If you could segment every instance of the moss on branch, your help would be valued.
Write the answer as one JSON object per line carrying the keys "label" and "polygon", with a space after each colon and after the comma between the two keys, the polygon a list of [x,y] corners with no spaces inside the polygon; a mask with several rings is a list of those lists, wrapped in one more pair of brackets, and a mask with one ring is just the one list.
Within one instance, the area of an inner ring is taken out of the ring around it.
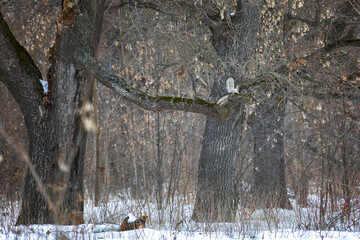
{"label": "moss on branch", "polygon": [[157,102],[163,101],[167,101],[173,103],[180,103],[193,104],[202,105],[210,107],[214,107],[216,104],[217,103],[212,103],[202,99],[192,99],[180,97],[164,96],[160,96],[156,97],[151,97]]}

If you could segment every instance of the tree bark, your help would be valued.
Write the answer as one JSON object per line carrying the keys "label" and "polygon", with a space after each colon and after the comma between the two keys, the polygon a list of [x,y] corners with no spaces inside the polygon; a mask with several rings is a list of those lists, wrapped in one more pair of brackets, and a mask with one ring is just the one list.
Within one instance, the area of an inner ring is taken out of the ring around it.
{"label": "tree bark", "polygon": [[[214,202],[217,213],[212,220],[222,219],[233,220],[233,192],[230,188],[233,174],[233,163],[236,158],[236,150],[241,132],[239,128],[240,124],[235,115],[242,110],[243,106],[236,110],[230,109],[228,104],[221,106],[217,104],[199,99],[195,100],[175,97],[153,97],[131,87],[123,80],[110,74],[95,62],[93,49],[98,41],[99,28],[102,18],[103,1],[86,0],[74,6],[78,12],[71,21],[67,21],[58,36],[58,41],[55,49],[56,61],[54,65],[52,94],[50,104],[43,102],[44,93],[39,80],[41,75],[28,53],[18,43],[12,35],[4,20],[1,18],[0,50],[4,57],[0,63],[0,78],[11,91],[23,112],[30,140],[29,156],[34,170],[27,173],[23,205],[17,224],[48,223],[73,224],[82,223],[83,201],[83,165],[85,148],[86,130],[83,123],[90,116],[86,106],[92,94],[93,82],[89,76],[98,78],[104,85],[114,90],[127,100],[133,102],[146,109],[158,112],[167,109],[178,110],[201,113],[216,118],[227,118],[232,110],[236,114],[223,123],[212,118],[208,120],[201,166],[206,166],[207,157],[212,143],[206,136],[214,137],[214,142],[219,151],[216,158],[210,159],[209,166],[214,166],[215,172],[211,174],[218,185],[225,183],[228,190],[219,192],[219,201]],[[234,19],[238,19],[241,26],[236,39],[240,42],[238,52],[241,64],[245,64],[252,52],[260,20],[260,11],[257,5],[250,4],[245,1],[239,1],[238,13]],[[221,24],[212,26],[214,47],[221,58],[229,55],[233,41],[231,37],[232,28],[221,18]],[[217,100],[225,93],[225,77],[213,88],[212,98]],[[200,214],[201,211],[209,211],[209,205],[200,205],[197,216],[212,216],[212,214]],[[226,217],[221,217],[219,210],[224,210]],[[216,135],[211,132],[213,128],[219,128]],[[242,80],[244,76],[239,76],[237,83]],[[199,183],[209,181],[200,178]],[[200,188],[199,196],[205,195],[200,192],[204,190]],[[225,177],[219,177],[223,170]],[[216,165],[223,160],[224,164]],[[219,205],[224,203],[225,209]],[[199,203],[204,202],[199,198]]]}
{"label": "tree bark", "polygon": [[198,170],[198,187],[195,206],[193,214],[193,218],[197,221],[216,222],[223,221],[230,222],[235,220],[235,210],[234,201],[235,197],[234,188],[234,180],[235,162],[241,133],[242,119],[237,120],[233,117],[225,121],[208,117],[206,121],[204,136]]}
{"label": "tree bark", "polygon": [[284,138],[283,133],[285,106],[280,99],[274,93],[270,98],[256,106],[255,114],[252,118],[251,125],[251,129],[254,140],[254,181],[252,191],[253,207],[258,208],[270,208],[274,207],[287,208],[291,207],[288,203],[286,183],[285,179]]}
{"label": "tree bark", "polygon": [[[25,184],[25,189],[33,189],[36,191],[25,191],[24,195],[23,208],[25,212],[20,215],[20,221],[24,222],[29,219],[29,223],[37,222],[42,223],[49,221],[51,215],[48,206],[53,204],[48,196],[46,200],[47,191],[43,183],[47,181],[48,173],[47,167],[50,163],[52,144],[54,135],[52,134],[50,125],[53,119],[48,114],[43,105],[42,99],[44,95],[42,87],[40,82],[41,74],[28,53],[16,40],[6,23],[0,12],[0,52],[2,57],[0,63],[0,79],[7,87],[18,103],[23,113],[29,139],[29,156],[22,156],[31,160],[32,167],[37,174],[36,178],[28,171]],[[26,201],[26,199],[32,199],[32,201]]]}
{"label": "tree bark", "polygon": [[[192,218],[197,221],[204,222],[231,222],[235,220],[236,208],[234,185],[235,162],[237,159],[237,152],[242,131],[244,112],[244,104],[239,104],[239,106],[235,109],[236,113],[230,113],[230,118],[226,120],[221,120],[207,117],[203,138],[201,154],[199,162],[198,175],[198,186],[194,210]],[[260,21],[261,11],[259,3],[248,3],[248,1],[238,1],[235,17],[233,19],[233,25],[223,19],[219,25],[211,27],[213,35],[212,40],[213,45],[217,53],[225,62],[228,57],[236,55],[237,65],[245,66],[249,59],[256,44],[257,34],[260,27]],[[224,76],[220,81],[216,81],[212,89],[211,97],[217,98],[225,92],[225,83],[228,76]],[[236,84],[244,83],[245,78],[244,73],[234,77]],[[236,74],[229,65],[226,70],[232,75]]]}
{"label": "tree bark", "polygon": [[96,34],[100,34],[96,20],[102,22],[102,1],[82,1],[78,7],[82,14],[75,18],[75,22],[73,26],[64,27],[58,36],[55,51],[57,61],[52,63],[56,72],[52,72],[52,83],[51,96],[47,96],[51,101],[44,103],[45,94],[39,80],[42,78],[40,72],[27,52],[15,39],[1,15],[0,20],[0,52],[2,56],[8,56],[0,61],[0,80],[5,84],[21,107],[24,116],[30,142],[29,153],[29,170],[26,176],[22,208],[16,224],[52,223],[63,224],[78,224],[83,222],[83,172],[86,135],[87,131],[83,122],[89,117],[89,113],[86,109],[86,105],[91,97],[93,84],[91,80],[87,80],[87,74],[78,67],[73,57],[75,50],[81,49],[89,54],[94,54],[88,40],[96,39]]}

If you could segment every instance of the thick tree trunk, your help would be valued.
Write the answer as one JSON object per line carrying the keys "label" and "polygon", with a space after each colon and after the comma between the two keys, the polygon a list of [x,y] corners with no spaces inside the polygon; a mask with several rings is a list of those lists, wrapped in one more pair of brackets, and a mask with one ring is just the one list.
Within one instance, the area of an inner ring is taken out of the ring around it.
{"label": "thick tree trunk", "polygon": [[23,196],[22,207],[20,214],[17,221],[17,224],[44,223],[53,222],[53,217],[54,215],[50,209],[54,208],[52,200],[49,198],[46,184],[48,181],[49,175],[52,171],[49,166],[53,167],[52,159],[54,156],[53,152],[54,144],[54,132],[49,122],[43,119],[38,126],[30,124],[26,124],[28,130],[28,134],[30,142],[29,147],[29,158],[40,181],[36,181],[34,174],[29,168],[25,179]]}
{"label": "thick tree trunk", "polygon": [[78,224],[83,222],[83,174],[85,147],[87,131],[94,126],[85,124],[89,118],[89,103],[93,90],[93,80],[75,64],[74,53],[82,50],[91,56],[99,40],[103,11],[104,1],[89,0],[80,2],[80,6],[72,6],[82,13],[74,15],[74,25],[65,27],[59,33],[55,50],[56,58],[51,72],[52,80],[52,94],[48,96],[50,103],[43,100],[44,92],[39,80],[41,76],[40,72],[27,52],[15,39],[0,13],[0,55],[8,57],[0,59],[0,79],[7,87],[19,104],[24,116],[30,142],[29,155],[24,157],[28,164],[29,170],[26,177],[22,207],[17,224],[52,223],[63,224]]}
{"label": "thick tree trunk", "polygon": [[[43,184],[39,191],[39,184],[35,183],[34,177],[34,173],[28,172],[26,178],[22,208],[17,224],[46,223],[69,224],[78,224],[83,223],[83,174],[84,158],[86,138],[86,131],[83,125],[83,121],[89,113],[84,111],[84,107],[90,100],[93,83],[86,80],[86,76],[81,74],[75,67],[73,61],[67,58],[69,49],[66,45],[71,43],[66,37],[73,33],[64,31],[62,35],[64,40],[58,43],[57,50],[57,58],[53,82],[52,97],[52,102],[50,106],[43,109],[44,115],[40,126],[28,126],[30,143],[29,155],[32,163]],[[31,132],[36,130],[36,134]]]}
{"label": "thick tree trunk", "polygon": [[272,207],[289,208],[285,177],[284,141],[283,132],[282,134],[284,123],[284,113],[285,109],[283,104],[278,104],[279,99],[273,95],[270,99],[266,99],[266,103],[261,103],[256,106],[256,110],[251,122],[251,128],[254,140],[254,184],[252,189],[253,193],[253,207],[258,208],[267,208]]}
{"label": "thick tree trunk", "polygon": [[0,79],[7,87],[21,108],[25,121],[29,138],[29,154],[25,156],[21,156],[28,164],[28,173],[26,178],[23,205],[23,209],[20,215],[18,223],[44,223],[52,220],[52,215],[49,205],[53,205],[46,188],[46,183],[48,179],[53,154],[53,144],[55,136],[51,125],[53,119],[51,116],[54,111],[50,108],[46,108],[42,99],[44,95],[42,87],[40,83],[41,74],[28,53],[16,40],[0,13],[0,52],[1,56],[7,56],[0,58]]}
{"label": "thick tree trunk", "polygon": [[193,216],[193,220],[204,222],[230,222],[235,220],[235,203],[234,180],[235,162],[241,134],[241,119],[238,120],[234,117],[225,121],[208,117],[206,123],[198,171],[198,188]]}
{"label": "thick tree trunk", "polygon": [[[207,117],[203,140],[198,172],[198,186],[196,200],[193,215],[193,219],[201,222],[212,222],[235,221],[236,207],[234,185],[235,162],[237,159],[237,153],[242,132],[243,113],[244,105],[240,105],[236,111],[231,113],[229,120],[221,120]],[[220,24],[211,28],[213,34],[212,41],[214,47],[218,55],[224,60],[223,65],[232,62],[227,59],[236,59],[237,63],[236,67],[243,66],[246,70],[246,65],[256,45],[257,33],[260,27],[260,18],[261,14],[260,3],[256,2],[250,3],[244,0],[239,0],[233,21],[230,25],[224,18]],[[212,98],[217,99],[226,93],[225,87],[228,76],[224,76],[221,80],[215,82],[211,94]],[[236,72],[232,66],[227,66],[227,72],[233,75],[236,84],[244,83],[244,73],[239,73],[236,77]]]}
{"label": "thick tree trunk", "polygon": [[[77,142],[69,141],[73,144],[70,150],[72,156],[69,156],[69,161],[63,162],[62,157],[59,157],[59,150],[58,139],[55,130],[55,122],[49,121],[56,116],[53,113],[49,120],[45,119],[44,124],[44,130],[40,127],[36,129],[36,133],[29,132],[30,145],[29,152],[31,163],[34,167],[35,171],[41,182],[35,180],[34,172],[28,171],[26,176],[21,211],[16,224],[52,223],[63,224],[78,224],[83,222],[83,170],[84,152],[86,131],[79,131],[78,134],[82,136]],[[67,135],[70,139],[74,136]]]}

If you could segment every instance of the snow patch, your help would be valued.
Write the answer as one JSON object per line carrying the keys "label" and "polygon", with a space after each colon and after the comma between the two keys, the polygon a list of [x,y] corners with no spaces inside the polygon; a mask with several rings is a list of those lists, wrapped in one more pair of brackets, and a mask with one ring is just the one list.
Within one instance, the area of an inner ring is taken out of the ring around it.
{"label": "snow patch", "polygon": [[134,222],[137,218],[131,213],[129,213],[128,216],[129,218],[127,222],[130,223]]}
{"label": "snow patch", "polygon": [[41,79],[39,79],[41,84],[42,84],[45,94],[47,94],[49,90],[48,86],[48,82]]}

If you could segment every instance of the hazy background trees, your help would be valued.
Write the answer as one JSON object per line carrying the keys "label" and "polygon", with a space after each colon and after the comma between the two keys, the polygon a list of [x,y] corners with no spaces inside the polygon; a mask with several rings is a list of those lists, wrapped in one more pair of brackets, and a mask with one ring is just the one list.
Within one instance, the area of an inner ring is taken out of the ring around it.
{"label": "hazy background trees", "polygon": [[[224,25],[231,34],[237,22],[229,15],[239,7],[231,1],[206,1],[181,1],[144,3],[140,1],[106,1],[102,35],[97,58],[113,73],[124,78],[131,85],[152,95],[167,95],[216,100],[221,94],[211,98],[211,90],[224,92],[224,81],[229,76],[236,76],[237,84],[244,86],[260,80],[255,77],[263,75],[262,82],[247,89],[247,93],[252,95],[254,100],[242,107],[245,112],[237,126],[239,142],[237,157],[233,164],[234,177],[232,181],[233,195],[229,201],[239,200],[246,207],[288,207],[288,198],[294,196],[297,201],[306,207],[308,195],[318,195],[321,200],[319,213],[322,220],[328,212],[337,211],[340,202],[344,222],[358,206],[353,200],[358,197],[359,145],[359,49],[360,31],[358,25],[360,8],[355,1],[332,1],[322,0],[306,1],[296,0],[272,1],[268,0],[261,10],[261,28],[257,34],[258,40],[255,51],[243,63],[241,52],[230,48],[222,56],[216,48],[216,30],[211,31],[204,14],[212,21]],[[199,158],[206,167],[210,158],[200,157],[205,120],[204,116],[179,111],[155,113],[144,110],[120,98],[97,82],[95,108],[98,127],[96,131],[89,134],[85,165],[85,184],[88,197],[103,201],[112,194],[129,193],[129,197],[157,202],[158,212],[181,195],[189,202],[195,203]],[[26,3],[19,1],[2,1],[1,10],[16,37],[30,53],[44,76],[49,68],[48,51],[55,38],[55,24],[60,5],[45,0]],[[0,136],[3,174],[8,180],[2,192],[20,198],[24,164],[12,146],[8,144],[4,136]],[[26,150],[27,142],[20,111],[3,85],[0,89],[1,116],[0,125],[19,145]],[[239,40],[229,33],[230,45]],[[223,126],[233,127],[231,120]]]}

